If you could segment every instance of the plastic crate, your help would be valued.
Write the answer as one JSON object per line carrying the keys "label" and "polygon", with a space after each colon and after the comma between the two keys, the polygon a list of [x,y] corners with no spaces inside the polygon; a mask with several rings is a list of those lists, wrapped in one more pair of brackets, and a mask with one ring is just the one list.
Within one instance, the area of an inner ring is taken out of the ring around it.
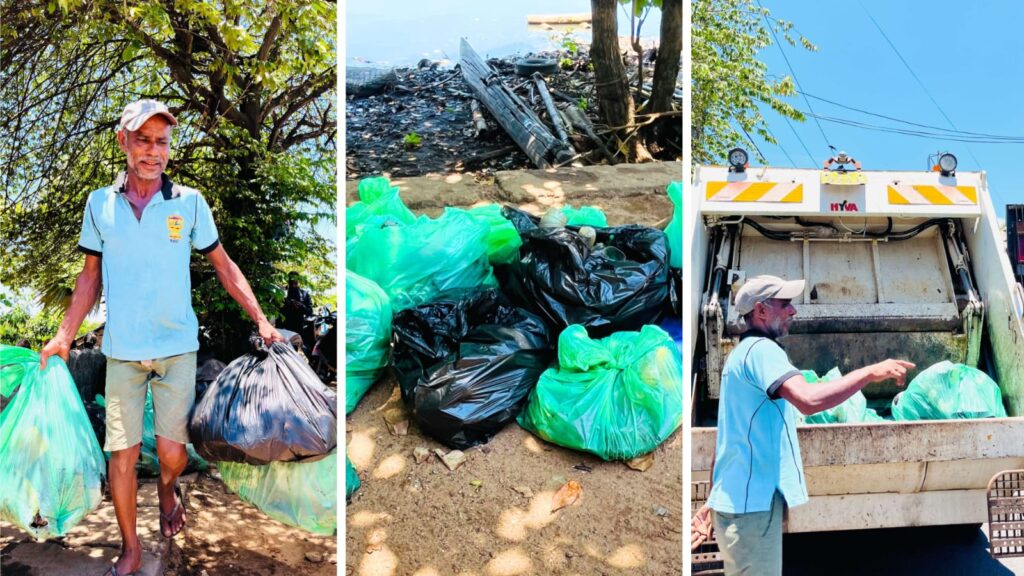
{"label": "plastic crate", "polygon": [[1009,470],[997,474],[990,480],[987,491],[990,553],[993,558],[1000,558],[1024,556],[1024,470]]}
{"label": "plastic crate", "polygon": [[[711,538],[691,553],[692,575],[697,576],[717,576],[724,575],[724,567],[714,533]],[[691,497],[691,516],[696,513],[698,509],[706,503],[710,490],[710,482],[704,481],[692,482]]]}

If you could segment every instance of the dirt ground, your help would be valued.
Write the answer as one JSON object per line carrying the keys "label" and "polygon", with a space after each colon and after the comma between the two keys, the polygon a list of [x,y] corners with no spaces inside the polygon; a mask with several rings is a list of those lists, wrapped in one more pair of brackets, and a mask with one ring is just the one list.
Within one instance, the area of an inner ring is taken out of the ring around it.
{"label": "dirt ground", "polygon": [[298,575],[335,576],[337,569],[337,555],[336,538],[317,536],[270,519],[254,507],[242,501],[228,490],[224,484],[204,474],[200,474],[195,482],[189,485],[186,494],[189,527],[172,544],[164,576],[285,576]]}
{"label": "dirt ground", "polygon": [[[467,462],[452,472],[436,458],[417,464],[412,453],[418,447],[448,449],[422,434],[412,421],[406,435],[392,435],[383,417],[386,411],[403,407],[395,378],[388,374],[371,389],[347,420],[347,452],[363,483],[348,505],[346,516],[346,575],[391,576],[562,574],[598,575],[625,574],[673,575],[682,571],[682,434],[678,431],[654,452],[655,464],[643,473],[618,462],[605,462],[596,457],[545,443],[512,422],[487,444],[467,450]],[[583,486],[578,502],[551,514],[552,497],[557,489],[571,479]]]}

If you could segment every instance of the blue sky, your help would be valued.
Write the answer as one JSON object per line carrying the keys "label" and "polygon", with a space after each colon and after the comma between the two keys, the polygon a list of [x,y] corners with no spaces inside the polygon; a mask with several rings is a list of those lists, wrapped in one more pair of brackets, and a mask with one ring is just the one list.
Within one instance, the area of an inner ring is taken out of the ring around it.
{"label": "blue sky", "polygon": [[[862,0],[828,4],[806,0],[761,0],[774,16],[794,23],[794,31],[805,36],[819,48],[816,53],[782,43],[786,54],[805,93],[873,113],[936,127],[951,128],[928,96],[933,97],[958,130],[1015,137],[1024,143],[1024,31],[1021,27],[1024,3],[1010,0],[902,2]],[[822,120],[820,124],[829,142],[862,162],[864,169],[926,169],[928,155],[947,150],[957,155],[960,170],[986,170],[999,218],[1004,218],[1006,203],[1024,203],[1024,144],[985,144],[921,138],[846,126]],[[772,166],[818,167],[831,154],[813,118],[792,126],[813,156],[813,162],[784,119],[766,108],[764,114],[779,145],[756,142]],[[811,99],[810,104],[816,114],[878,125],[909,127]],[[760,54],[771,74],[782,76],[791,74],[778,48],[773,46]],[[868,16],[875,19],[926,88],[926,94]],[[800,110],[807,111],[808,106],[799,95],[789,101]]]}

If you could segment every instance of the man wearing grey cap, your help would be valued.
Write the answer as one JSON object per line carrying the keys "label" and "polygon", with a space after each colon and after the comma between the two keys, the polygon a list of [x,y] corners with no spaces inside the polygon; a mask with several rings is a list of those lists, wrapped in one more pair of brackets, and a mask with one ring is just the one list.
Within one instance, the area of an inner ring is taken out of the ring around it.
{"label": "man wearing grey cap", "polygon": [[257,325],[259,334],[268,343],[283,339],[265,317],[245,277],[221,245],[210,207],[199,192],[173,183],[164,173],[169,158],[171,130],[178,122],[165,105],[152,99],[130,103],[123,111],[117,130],[117,143],[126,156],[127,168],[112,185],[92,192],[86,202],[78,249],[85,253],[85,265],[77,280],[69,307],[55,337],[40,352],[42,368],[53,354],[68,360],[70,345],[85,316],[95,303],[102,283],[106,305],[106,324],[101,351],[107,356],[105,450],[111,452],[109,476],[112,499],[122,539],[121,555],[106,575],[125,576],[141,569],[142,550],[136,530],[137,502],[136,463],[139,457],[147,387],[152,392],[157,451],[161,469],[158,487],[161,535],[170,539],[184,527],[186,520],[177,479],[187,464],[188,420],[195,398],[196,352],[198,348],[198,323],[192,307],[189,266],[192,248],[208,257],[220,282]]}
{"label": "man wearing grey cap", "polygon": [[744,324],[740,342],[730,354],[723,368],[715,459],[712,466],[712,490],[707,503],[692,519],[692,548],[698,546],[715,531],[727,575],[782,575],[782,520],[785,508],[805,504],[808,500],[796,430],[797,416],[794,409],[809,415],[837,406],[868,384],[892,379],[902,387],[911,362],[891,359],[855,370],[836,380],[825,383],[809,384],[776,341],[787,334],[796,312],[791,300],[801,295],[805,286],[804,279],[788,281],[764,274],[750,279],[736,292],[734,308]]}

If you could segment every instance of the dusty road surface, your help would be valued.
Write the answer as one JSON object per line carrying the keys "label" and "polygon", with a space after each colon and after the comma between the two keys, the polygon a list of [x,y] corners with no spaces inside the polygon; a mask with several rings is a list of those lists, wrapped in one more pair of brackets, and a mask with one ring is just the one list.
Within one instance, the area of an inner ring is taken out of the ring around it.
{"label": "dusty road surface", "polygon": [[187,488],[188,517],[189,527],[175,539],[170,551],[164,576],[283,576],[298,575],[335,576],[337,569],[337,549],[335,536],[317,536],[270,519],[254,507],[242,501],[228,490],[224,484],[204,474],[200,474],[196,482]]}
{"label": "dusty road surface", "polygon": [[[678,431],[654,452],[654,465],[643,472],[543,442],[512,422],[487,444],[467,451],[467,461],[453,472],[435,457],[419,464],[413,458],[416,447],[447,450],[443,445],[422,435],[413,421],[405,435],[393,434],[385,420],[404,410],[395,379],[387,374],[370,390],[347,420],[347,451],[363,482],[347,507],[346,574],[362,576],[428,576],[451,575],[497,576],[537,574],[640,574],[661,575],[681,573],[681,488],[682,434]],[[552,497],[560,486],[573,479],[582,485],[581,498],[574,504],[552,514]]]}

